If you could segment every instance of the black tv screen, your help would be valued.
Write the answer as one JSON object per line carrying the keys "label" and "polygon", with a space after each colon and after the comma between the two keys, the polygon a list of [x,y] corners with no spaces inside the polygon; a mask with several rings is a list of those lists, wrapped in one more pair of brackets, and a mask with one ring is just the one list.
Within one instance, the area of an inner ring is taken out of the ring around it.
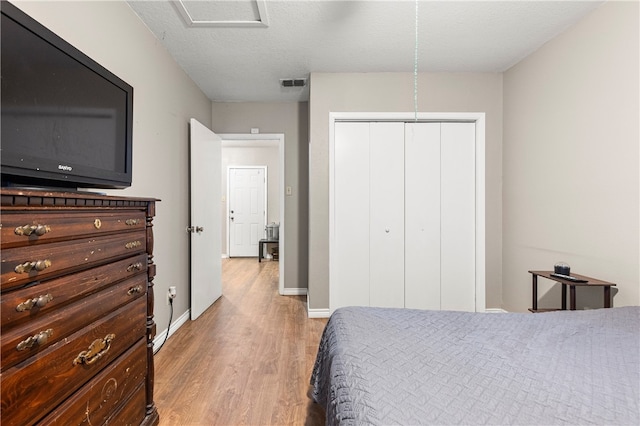
{"label": "black tv screen", "polygon": [[132,128],[133,88],[97,63],[11,4],[1,1],[1,125],[0,160],[3,186],[12,185],[49,186],[69,188],[86,187],[109,188],[123,188],[131,185],[132,171]]}

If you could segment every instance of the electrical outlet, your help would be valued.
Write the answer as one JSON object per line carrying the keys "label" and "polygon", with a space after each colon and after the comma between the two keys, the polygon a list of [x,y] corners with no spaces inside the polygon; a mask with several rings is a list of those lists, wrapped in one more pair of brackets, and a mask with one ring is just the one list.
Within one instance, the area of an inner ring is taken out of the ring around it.
{"label": "electrical outlet", "polygon": [[177,291],[175,286],[170,286],[167,293],[167,297],[166,302],[168,306],[171,302],[171,300],[175,299],[177,294]]}

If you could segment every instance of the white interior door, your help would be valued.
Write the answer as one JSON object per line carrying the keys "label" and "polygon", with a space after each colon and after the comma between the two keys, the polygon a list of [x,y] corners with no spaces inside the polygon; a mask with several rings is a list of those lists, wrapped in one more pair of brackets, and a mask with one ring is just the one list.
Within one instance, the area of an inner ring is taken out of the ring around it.
{"label": "white interior door", "polygon": [[189,227],[191,247],[191,303],[190,314],[192,321],[197,318],[222,295],[221,275],[221,255],[222,251],[220,231],[221,215],[219,205],[221,197],[221,139],[209,129],[194,119],[190,119],[190,175],[191,223]]}
{"label": "white interior door", "polygon": [[258,241],[264,237],[266,221],[266,167],[229,167],[228,171],[229,229],[229,257],[258,257]]}

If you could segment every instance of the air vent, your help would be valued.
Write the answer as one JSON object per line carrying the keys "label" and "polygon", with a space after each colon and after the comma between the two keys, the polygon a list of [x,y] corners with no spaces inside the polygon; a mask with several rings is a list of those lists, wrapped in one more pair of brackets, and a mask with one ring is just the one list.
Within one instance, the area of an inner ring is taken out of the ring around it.
{"label": "air vent", "polygon": [[302,87],[306,86],[307,82],[307,78],[300,78],[296,79],[280,79],[280,85],[283,87]]}

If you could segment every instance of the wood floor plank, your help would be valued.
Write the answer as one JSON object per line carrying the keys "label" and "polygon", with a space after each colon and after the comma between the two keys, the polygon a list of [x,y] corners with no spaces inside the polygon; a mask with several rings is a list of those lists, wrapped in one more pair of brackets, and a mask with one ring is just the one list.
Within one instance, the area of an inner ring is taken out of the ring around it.
{"label": "wood floor plank", "polygon": [[279,296],[278,291],[278,262],[259,262],[254,258],[223,259],[222,272],[223,296],[197,320],[187,322],[168,340],[160,352],[155,355],[155,400],[160,416],[160,425],[323,425],[325,420],[321,409],[308,398],[309,381],[319,341],[327,319],[307,319],[305,296]]}

